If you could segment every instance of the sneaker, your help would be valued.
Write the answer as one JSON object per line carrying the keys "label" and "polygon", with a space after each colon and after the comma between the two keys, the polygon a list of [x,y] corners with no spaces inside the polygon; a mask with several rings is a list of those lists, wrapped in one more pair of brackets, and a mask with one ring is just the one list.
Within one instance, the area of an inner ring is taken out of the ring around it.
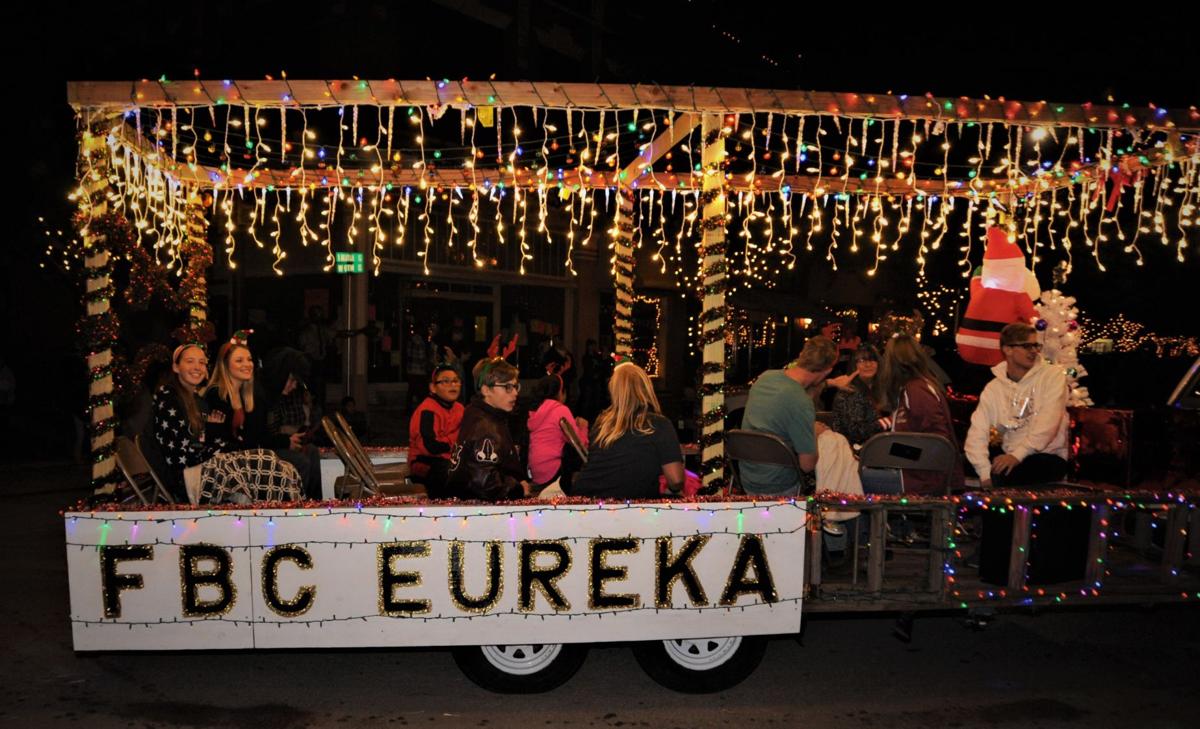
{"label": "sneaker", "polygon": [[836,537],[842,537],[846,535],[846,528],[842,524],[825,520],[822,525],[822,528],[825,534]]}

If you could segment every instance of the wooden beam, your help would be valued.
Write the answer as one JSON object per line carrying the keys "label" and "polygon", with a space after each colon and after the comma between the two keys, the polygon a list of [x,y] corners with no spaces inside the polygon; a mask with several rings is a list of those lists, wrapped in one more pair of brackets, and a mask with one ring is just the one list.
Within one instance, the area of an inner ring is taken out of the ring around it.
{"label": "wooden beam", "polygon": [[[666,131],[650,143],[640,156],[621,172],[607,172],[581,167],[565,170],[562,177],[539,177],[533,170],[519,169],[512,173],[498,168],[441,168],[430,166],[421,171],[407,167],[374,172],[361,168],[343,168],[340,174],[333,168],[252,169],[235,167],[229,173],[212,166],[185,164],[171,158],[168,151],[131,136],[126,128],[117,137],[161,169],[186,184],[207,188],[224,187],[318,189],[342,186],[419,186],[424,178],[427,186],[489,189],[500,185],[535,190],[539,185],[556,186],[561,183],[573,189],[600,189],[626,186],[636,190],[655,189],[662,191],[694,192],[703,189],[703,175],[700,171],[647,173],[642,166],[648,162],[647,151],[657,159],[672,147]],[[992,192],[1022,195],[1061,189],[1078,184],[1081,178],[1095,179],[1103,172],[1094,163],[1062,177],[1045,175],[1010,189],[1007,179],[951,180],[948,186],[942,179],[831,177],[818,178],[812,175],[735,175],[726,182],[729,192],[771,193],[786,188],[793,194],[823,195],[827,194],[878,195],[906,198],[914,196],[965,197],[988,197]],[[1150,155],[1142,168],[1161,167],[1173,161],[1161,153]],[[684,114],[682,124],[690,123],[694,115]],[[676,131],[678,142],[688,133]]]}
{"label": "wooden beam", "polygon": [[1152,107],[1126,107],[998,99],[760,89],[620,84],[531,82],[503,82],[484,80],[196,80],[168,81],[143,79],[139,81],[71,81],[67,83],[68,101],[76,110],[106,108],[124,110],[136,107],[204,107],[226,103],[291,108],[354,105],[387,105],[525,106],[580,109],[659,109],[701,113],[745,113],[818,114],[877,119],[921,119],[983,123],[998,123],[1107,128],[1177,129],[1188,132],[1200,131],[1200,109],[1169,110]]}
{"label": "wooden beam", "polygon": [[[671,120],[670,126],[656,137],[641,150],[636,159],[616,176],[622,183],[634,188],[657,182],[653,166],[660,158],[678,144],[686,140],[688,134],[701,123],[702,115],[684,113],[676,116]],[[642,180],[642,176],[648,176],[649,180]]]}

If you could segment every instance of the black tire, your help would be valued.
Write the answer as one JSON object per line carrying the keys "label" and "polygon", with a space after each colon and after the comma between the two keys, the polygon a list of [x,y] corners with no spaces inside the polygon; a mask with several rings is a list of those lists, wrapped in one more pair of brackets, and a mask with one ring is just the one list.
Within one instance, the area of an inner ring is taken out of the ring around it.
{"label": "black tire", "polygon": [[453,649],[454,660],[462,672],[475,684],[491,692],[509,694],[530,694],[550,691],[566,683],[581,667],[589,650],[586,644],[536,644],[528,645],[472,646]]}
{"label": "black tire", "polygon": [[766,640],[759,636],[740,636],[742,637],[640,642],[633,645],[635,658],[644,671],[656,682],[665,687],[679,692],[697,694],[718,692],[739,684],[757,668],[765,652]]}

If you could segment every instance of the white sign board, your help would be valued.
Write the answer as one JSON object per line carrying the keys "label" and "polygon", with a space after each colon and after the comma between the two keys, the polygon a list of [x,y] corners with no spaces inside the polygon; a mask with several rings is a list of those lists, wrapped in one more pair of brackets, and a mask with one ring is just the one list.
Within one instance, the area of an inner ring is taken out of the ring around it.
{"label": "white sign board", "polygon": [[65,523],[75,650],[119,650],[470,645],[618,641],[787,633],[799,631],[806,529],[804,502],[748,502],[421,506],[301,509],[66,513]]}

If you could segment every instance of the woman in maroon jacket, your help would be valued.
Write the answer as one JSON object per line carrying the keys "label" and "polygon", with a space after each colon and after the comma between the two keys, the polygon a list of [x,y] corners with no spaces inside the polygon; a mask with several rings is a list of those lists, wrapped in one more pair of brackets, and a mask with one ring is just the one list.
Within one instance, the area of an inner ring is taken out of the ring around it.
{"label": "woman in maroon jacket", "polygon": [[[954,429],[945,390],[934,374],[933,365],[921,345],[911,335],[898,335],[888,342],[879,370],[878,387],[884,410],[892,412],[892,431],[897,432],[930,433],[944,436],[954,445],[956,452],[961,451]],[[889,469],[871,469],[863,474],[864,492],[873,493],[903,491],[907,493],[924,494],[945,493],[945,479],[941,472],[906,469],[902,472]],[[951,486],[961,486],[964,478],[961,456],[951,476]]]}

